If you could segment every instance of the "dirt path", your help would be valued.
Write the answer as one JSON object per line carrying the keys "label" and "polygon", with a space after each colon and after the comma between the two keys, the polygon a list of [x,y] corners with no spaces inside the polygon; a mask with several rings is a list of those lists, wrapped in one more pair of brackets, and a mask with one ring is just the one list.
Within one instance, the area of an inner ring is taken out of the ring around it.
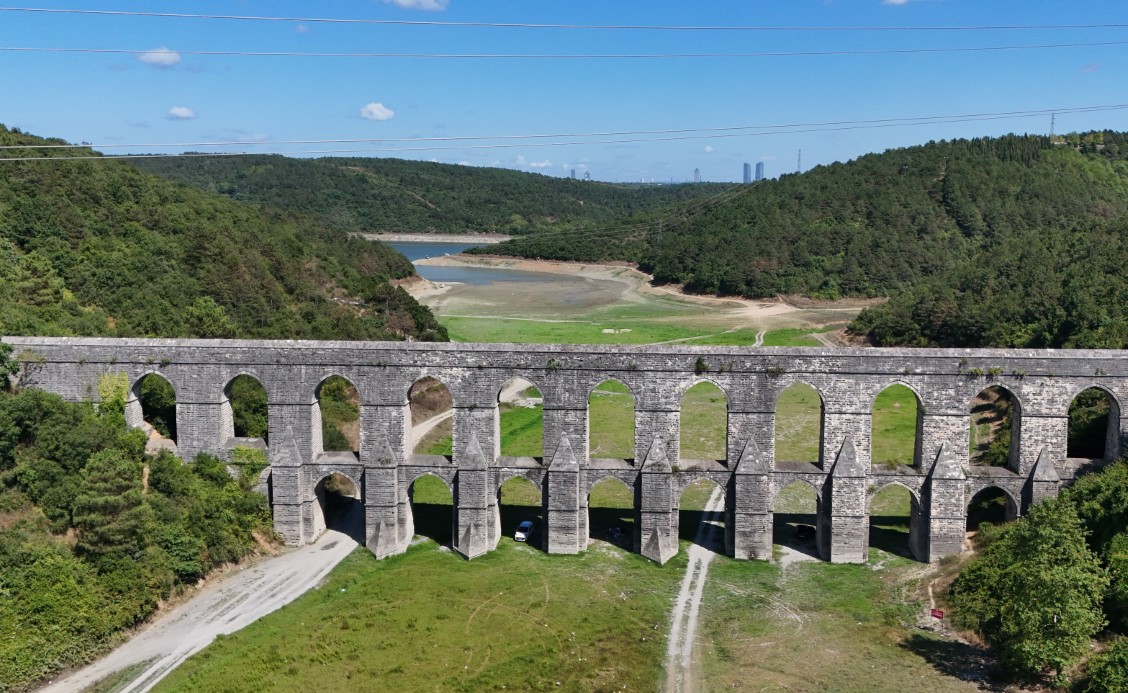
{"label": "dirt path", "polygon": [[[357,547],[357,543],[345,533],[329,529],[316,543],[260,562],[222,577],[204,588],[189,601],[162,615],[104,658],[41,689],[41,693],[63,693],[79,691],[119,671],[144,663],[143,667],[129,684],[117,689],[123,693],[137,693],[149,690],[183,661],[208,645],[219,635],[232,633],[285,605],[319,584],[335,566]],[[346,521],[351,525],[363,522],[363,511],[358,505]]]}
{"label": "dirt path", "polygon": [[761,330],[757,334],[755,342],[752,346],[757,347],[763,346],[764,339],[766,335],[766,331]]}
{"label": "dirt path", "polygon": [[411,449],[414,450],[427,434],[440,423],[452,417],[454,413],[454,409],[449,409],[431,418],[414,425],[411,428]]}
{"label": "dirt path", "polygon": [[694,689],[695,678],[693,653],[696,636],[698,615],[709,565],[716,553],[706,546],[713,546],[717,541],[718,528],[715,523],[721,520],[724,498],[720,489],[715,489],[706,504],[694,543],[688,549],[688,565],[675,603],[667,649],[667,676],[666,693],[688,693]]}

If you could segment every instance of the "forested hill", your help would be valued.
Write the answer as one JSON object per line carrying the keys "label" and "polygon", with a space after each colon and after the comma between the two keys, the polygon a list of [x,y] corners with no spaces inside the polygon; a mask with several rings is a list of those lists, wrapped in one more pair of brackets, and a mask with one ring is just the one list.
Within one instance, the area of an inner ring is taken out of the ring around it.
{"label": "forested hill", "polygon": [[712,194],[731,186],[721,184],[627,185],[568,179],[502,169],[380,158],[341,158],[301,159],[272,155],[230,157],[180,157],[134,160],[134,166],[202,190],[312,216],[329,228],[357,232],[464,233],[475,232],[519,234],[548,229],[571,229],[583,223],[608,221],[614,218],[662,207],[684,200]]}
{"label": "forested hill", "polygon": [[891,301],[863,313],[853,329],[878,344],[924,346],[1128,347],[1128,135],[1100,132],[1057,138],[1023,136],[938,142],[876,154],[749,186],[707,202],[692,203],[579,234],[537,234],[489,248],[489,252],[558,259],[635,261],[659,282],[683,283],[691,291],[760,297],[791,293],[829,299],[844,296],[887,296]]}
{"label": "forested hill", "polygon": [[0,295],[5,309],[0,315],[0,334],[379,339],[445,339],[445,333],[427,310],[387,280],[413,275],[413,268],[402,255],[381,244],[359,240],[298,215],[264,209],[168,182],[121,161],[80,159],[97,155],[89,150],[36,149],[59,140],[46,140],[0,126],[0,145],[28,147],[5,150],[5,157],[67,155],[76,161],[0,161]]}

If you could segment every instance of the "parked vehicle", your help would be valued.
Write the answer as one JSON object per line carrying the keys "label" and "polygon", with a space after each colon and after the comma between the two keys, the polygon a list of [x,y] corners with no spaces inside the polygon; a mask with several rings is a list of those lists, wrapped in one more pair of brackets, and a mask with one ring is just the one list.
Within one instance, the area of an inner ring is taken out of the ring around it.
{"label": "parked vehicle", "polygon": [[525,520],[519,524],[514,535],[514,540],[520,542],[527,542],[532,537],[535,527],[533,521],[529,520]]}

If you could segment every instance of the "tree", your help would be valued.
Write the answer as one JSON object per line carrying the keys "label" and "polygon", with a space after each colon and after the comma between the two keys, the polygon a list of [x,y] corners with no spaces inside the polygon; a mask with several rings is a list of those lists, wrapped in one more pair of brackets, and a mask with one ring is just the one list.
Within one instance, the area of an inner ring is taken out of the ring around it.
{"label": "tree", "polygon": [[97,562],[107,557],[139,558],[147,543],[147,533],[153,521],[152,513],[142,493],[142,463],[118,449],[111,448],[94,454],[90,457],[83,472],[74,507],[74,526],[80,531],[77,546],[79,553]]}
{"label": "tree", "polygon": [[954,582],[951,591],[957,624],[974,629],[996,649],[1001,666],[1013,676],[1032,677],[1051,671],[1058,676],[1088,650],[1090,638],[1106,624],[1100,607],[1109,578],[1093,552],[1087,547],[1082,525],[1069,501],[1052,498],[1033,508],[1028,516],[1001,530],[998,536]]}
{"label": "tree", "polygon": [[237,329],[225,312],[224,308],[209,296],[200,296],[185,311],[186,326],[189,334],[203,338],[221,338],[232,337],[237,333]]}
{"label": "tree", "polygon": [[1123,693],[1128,690],[1128,638],[1117,638],[1107,651],[1094,657],[1090,662],[1088,668],[1088,677],[1081,689],[1082,693]]}

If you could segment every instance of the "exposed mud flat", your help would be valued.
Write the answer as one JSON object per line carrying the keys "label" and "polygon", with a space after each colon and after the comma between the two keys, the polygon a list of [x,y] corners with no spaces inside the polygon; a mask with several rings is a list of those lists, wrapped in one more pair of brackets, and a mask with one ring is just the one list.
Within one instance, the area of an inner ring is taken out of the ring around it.
{"label": "exposed mud flat", "polygon": [[676,285],[657,286],[650,284],[652,277],[628,265],[563,262],[465,255],[449,255],[415,261],[417,265],[429,266],[490,268],[557,275],[560,279],[537,282],[495,282],[484,285],[419,281],[404,288],[440,316],[519,318],[542,321],[588,319],[594,313],[615,310],[653,312],[655,320],[724,328],[776,329],[798,327],[813,327],[849,320],[863,308],[876,302],[856,300],[835,302],[795,301],[781,297],[759,300],[686,294]]}

